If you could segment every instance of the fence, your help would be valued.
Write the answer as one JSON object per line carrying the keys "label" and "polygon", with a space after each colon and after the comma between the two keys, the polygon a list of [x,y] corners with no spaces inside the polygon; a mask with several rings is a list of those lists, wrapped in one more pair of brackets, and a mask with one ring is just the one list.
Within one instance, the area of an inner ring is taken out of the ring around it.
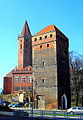
{"label": "fence", "polygon": [[82,120],[83,120],[83,114],[70,114],[65,111],[53,111],[39,110],[32,110],[34,111],[30,110],[16,110],[14,113],[15,116],[25,117],[29,117],[31,120],[34,119],[46,120],[50,119],[51,120],[55,120],[59,119],[62,120],[60,119],[69,120],[73,120],[71,119],[75,120],[79,120],[77,119]]}

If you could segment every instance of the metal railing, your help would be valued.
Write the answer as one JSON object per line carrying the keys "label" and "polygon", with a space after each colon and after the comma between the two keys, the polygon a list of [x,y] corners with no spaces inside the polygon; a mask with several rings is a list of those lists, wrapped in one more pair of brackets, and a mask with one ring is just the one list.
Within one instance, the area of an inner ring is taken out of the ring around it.
{"label": "metal railing", "polygon": [[15,117],[16,116],[25,117],[29,117],[30,119],[31,120],[37,118],[41,120],[50,119],[51,120],[55,120],[59,119],[62,120],[60,119],[69,120],[74,120],[72,119],[76,120],[74,119],[79,120],[77,119],[82,120],[83,120],[83,114],[70,114],[65,111],[53,111],[39,110],[32,110],[34,111],[30,110],[17,110],[15,111],[14,112]]}

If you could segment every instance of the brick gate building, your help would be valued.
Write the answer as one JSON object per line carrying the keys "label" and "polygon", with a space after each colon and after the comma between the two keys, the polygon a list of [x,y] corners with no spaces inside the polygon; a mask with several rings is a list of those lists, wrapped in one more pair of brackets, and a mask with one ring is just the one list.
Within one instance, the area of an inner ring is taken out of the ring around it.
{"label": "brick gate building", "polygon": [[[12,80],[10,79],[8,80],[13,81],[10,88],[9,88],[11,92],[12,88],[14,92],[12,93],[15,93],[15,87],[20,87],[16,90],[19,91],[23,85],[21,82],[22,77],[28,78],[29,79],[32,75],[34,83],[33,81],[33,86],[38,97],[38,101],[37,99],[38,104],[38,108],[69,108],[71,105],[70,85],[69,68],[69,55],[68,50],[69,46],[68,39],[56,26],[52,25],[48,26],[33,36],[32,37],[27,23],[27,21],[26,21],[23,28],[21,35],[18,38],[18,46],[19,44],[18,51],[18,67],[11,72]],[[6,76],[4,80],[5,80],[4,85],[4,91],[8,90],[7,89],[7,85],[6,85],[9,76]],[[32,83],[29,84],[28,82],[26,83],[25,81],[24,86],[26,86],[25,89],[30,86],[32,85]],[[15,83],[15,78],[18,79],[18,83]],[[33,71],[32,73],[32,69],[33,67]],[[36,104],[35,101],[34,104]],[[27,68],[27,73],[26,71]],[[20,77],[19,79],[17,78]]]}

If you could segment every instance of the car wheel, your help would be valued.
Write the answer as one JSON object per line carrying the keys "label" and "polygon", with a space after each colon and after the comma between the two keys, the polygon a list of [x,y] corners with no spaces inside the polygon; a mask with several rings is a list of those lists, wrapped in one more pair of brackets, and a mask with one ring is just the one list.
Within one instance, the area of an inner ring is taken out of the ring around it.
{"label": "car wheel", "polygon": [[71,110],[70,114],[74,114],[73,110],[72,112]]}

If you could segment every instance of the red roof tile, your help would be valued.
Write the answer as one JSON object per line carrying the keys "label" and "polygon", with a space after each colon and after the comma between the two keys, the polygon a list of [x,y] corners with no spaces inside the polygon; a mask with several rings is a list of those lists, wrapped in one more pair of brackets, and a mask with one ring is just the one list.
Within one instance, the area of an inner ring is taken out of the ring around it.
{"label": "red roof tile", "polygon": [[52,31],[57,31],[61,33],[62,35],[63,33],[54,25],[50,25],[46,27],[34,35],[37,35],[45,33]]}

